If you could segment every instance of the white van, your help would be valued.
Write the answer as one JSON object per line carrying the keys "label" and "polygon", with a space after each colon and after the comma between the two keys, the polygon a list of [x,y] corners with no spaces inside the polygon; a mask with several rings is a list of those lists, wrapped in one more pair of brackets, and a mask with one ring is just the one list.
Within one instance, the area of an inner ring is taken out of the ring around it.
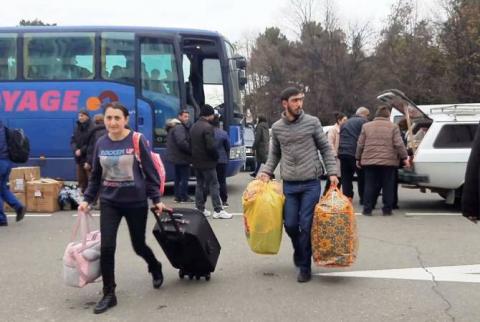
{"label": "white van", "polygon": [[[399,178],[401,182],[412,188],[419,188],[423,193],[428,189],[446,199],[447,204],[453,204],[460,200],[466,169],[467,162],[471,151],[471,147],[480,119],[480,104],[459,104],[443,105],[417,106],[401,92],[397,90],[388,90],[376,97],[392,107],[392,120],[397,120],[400,114],[408,120],[407,146],[413,151],[412,169],[402,169],[399,173]],[[404,111],[409,111],[408,116]]]}

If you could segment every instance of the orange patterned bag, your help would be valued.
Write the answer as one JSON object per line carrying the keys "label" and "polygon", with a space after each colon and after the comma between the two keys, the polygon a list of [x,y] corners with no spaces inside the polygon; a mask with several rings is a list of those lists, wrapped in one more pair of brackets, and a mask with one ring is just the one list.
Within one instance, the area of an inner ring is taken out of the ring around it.
{"label": "orange patterned bag", "polygon": [[322,198],[315,208],[311,236],[313,258],[316,265],[330,267],[346,267],[352,265],[356,259],[358,247],[358,237],[356,223],[356,219],[352,205],[346,196],[344,196],[336,186],[332,186]]}

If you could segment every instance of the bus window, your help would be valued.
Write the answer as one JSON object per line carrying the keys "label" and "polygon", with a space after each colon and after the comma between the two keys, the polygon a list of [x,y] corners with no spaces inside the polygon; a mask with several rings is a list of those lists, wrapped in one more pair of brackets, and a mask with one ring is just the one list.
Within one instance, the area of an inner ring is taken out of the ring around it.
{"label": "bus window", "polygon": [[94,75],[94,33],[28,33],[24,35],[24,77],[31,80],[84,79],[92,79]]}
{"label": "bus window", "polygon": [[233,103],[233,109],[234,113],[241,116],[243,113],[240,90],[239,82],[238,77],[238,70],[236,66],[236,62],[234,58],[233,60],[235,50],[231,44],[227,41],[225,41],[225,46],[227,54],[227,58],[229,59],[229,68],[230,80],[233,86],[232,87],[233,91],[232,95]]}
{"label": "bus window", "polygon": [[[222,76],[220,62],[218,59],[203,59],[203,86],[205,97],[205,104],[208,104],[214,107],[218,107],[224,103],[224,98]],[[223,114],[223,111],[218,111],[222,114]]]}
{"label": "bus window", "polygon": [[0,80],[12,80],[16,78],[16,48],[17,34],[0,34]]}
{"label": "bus window", "polygon": [[179,77],[177,67],[177,61],[172,43],[156,38],[142,38],[140,47],[141,67],[140,73],[141,77],[142,92],[142,96],[152,101],[154,112],[154,141],[156,146],[166,143],[166,131],[165,129],[167,120],[176,117],[180,109],[179,84]]}
{"label": "bus window", "polygon": [[101,34],[101,50],[102,72],[102,79],[110,80],[132,84],[134,83],[134,33],[118,32],[115,33],[111,32],[106,32]]}

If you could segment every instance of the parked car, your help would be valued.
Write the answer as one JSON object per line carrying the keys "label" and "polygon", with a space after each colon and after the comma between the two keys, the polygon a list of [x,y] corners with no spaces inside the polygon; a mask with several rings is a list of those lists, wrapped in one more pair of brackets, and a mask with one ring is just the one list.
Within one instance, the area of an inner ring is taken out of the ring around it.
{"label": "parked car", "polygon": [[254,134],[254,129],[252,125],[248,126],[248,125],[244,127],[244,142],[246,153],[246,159],[245,164],[243,170],[246,171],[254,171],[255,169],[255,159],[253,147],[254,139],[255,135]]}
{"label": "parked car", "polygon": [[447,204],[453,204],[460,201],[467,163],[471,151],[471,147],[480,119],[480,104],[460,104],[424,106],[420,108],[415,104],[399,90],[389,90],[380,94],[377,98],[391,106],[396,110],[392,115],[393,119],[399,113],[410,120],[407,135],[408,148],[413,152],[412,168],[399,170],[399,178],[401,182],[412,188],[418,188],[422,192],[426,192],[427,189],[438,194],[446,199]]}

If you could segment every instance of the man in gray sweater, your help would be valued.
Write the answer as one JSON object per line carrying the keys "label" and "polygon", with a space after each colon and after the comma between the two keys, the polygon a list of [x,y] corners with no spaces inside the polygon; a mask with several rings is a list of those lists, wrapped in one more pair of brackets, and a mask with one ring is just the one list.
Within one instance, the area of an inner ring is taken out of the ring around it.
{"label": "man in gray sweater", "polygon": [[283,180],[283,192],[286,198],[284,208],[284,223],[285,229],[292,241],[294,250],[293,259],[295,266],[299,268],[297,282],[308,282],[311,278],[311,227],[313,218],[314,208],[320,197],[321,193],[320,177],[323,172],[318,151],[320,151],[329,177],[332,185],[338,185],[338,180],[336,173],[336,165],[333,152],[318,118],[304,113],[303,108],[304,95],[298,88],[290,87],[281,92],[281,103],[284,110],[282,118],[272,125],[272,140],[267,162],[260,169],[258,178],[265,181],[269,181],[279,163],[281,163],[281,176]]}

